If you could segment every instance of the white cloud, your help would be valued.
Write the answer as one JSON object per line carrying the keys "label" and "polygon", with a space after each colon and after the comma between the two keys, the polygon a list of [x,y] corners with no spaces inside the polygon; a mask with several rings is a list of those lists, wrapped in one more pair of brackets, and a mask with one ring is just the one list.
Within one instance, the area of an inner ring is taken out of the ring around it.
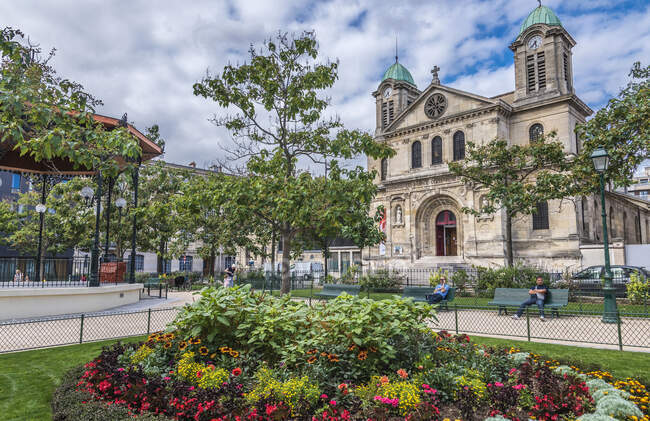
{"label": "white cloud", "polygon": [[[518,33],[520,24],[536,3],[528,0],[407,1],[388,3],[369,0],[333,0],[318,2],[287,0],[281,2],[248,0],[174,2],[170,0],[144,1],[23,0],[0,2],[0,13],[4,25],[21,28],[46,49],[58,47],[55,64],[61,75],[78,81],[106,103],[101,113],[120,117],[125,111],[140,130],[157,122],[167,142],[166,159],[185,164],[191,161],[201,164],[210,162],[221,154],[217,144],[229,141],[229,134],[207,121],[213,113],[225,114],[216,104],[193,96],[191,85],[203,77],[207,68],[218,74],[228,62],[244,62],[250,42],[257,44],[280,29],[299,32],[304,29],[316,29],[323,60],[328,57],[340,60],[339,80],[330,92],[334,111],[351,127],[373,132],[375,107],[370,93],[376,88],[384,71],[393,61],[395,36],[399,37],[399,61],[408,67],[420,87],[424,88],[430,81],[430,67],[440,65],[443,83],[489,97],[514,89],[514,72],[508,46]],[[574,50],[575,83],[578,94],[594,108],[601,105],[625,84],[628,71],[633,61],[650,62],[650,6],[622,8],[605,1],[583,0],[570,2],[549,0],[543,3],[553,8],[578,44]],[[363,16],[362,23],[355,28],[349,24]]]}

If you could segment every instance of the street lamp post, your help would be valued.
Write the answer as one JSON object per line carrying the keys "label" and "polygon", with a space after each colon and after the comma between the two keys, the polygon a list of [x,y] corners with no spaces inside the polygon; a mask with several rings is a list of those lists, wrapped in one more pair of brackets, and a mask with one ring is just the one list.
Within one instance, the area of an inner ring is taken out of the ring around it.
{"label": "street lamp post", "polygon": [[[98,287],[100,283],[99,280],[99,230],[101,221],[100,217],[101,211],[101,200],[102,190],[101,192],[102,178],[101,171],[97,171],[97,188],[94,200],[96,200],[95,230],[93,246],[91,250],[91,272],[88,286],[93,287]],[[82,197],[88,202],[92,203],[93,197],[93,192],[91,187],[85,186],[87,187],[82,188],[81,193]]]}
{"label": "street lamp post", "polygon": [[44,214],[46,211],[46,207],[44,203],[45,199],[45,187],[43,182],[42,193],[42,202],[36,205],[35,209],[39,214],[39,235],[37,252],[36,261],[36,266],[35,277],[37,281],[42,281],[41,273],[42,259],[41,257],[42,253],[42,241],[44,226]]}
{"label": "street lamp post", "polygon": [[609,162],[609,157],[605,149],[598,147],[591,155],[595,170],[599,173],[600,183],[602,215],[603,238],[605,265],[604,284],[603,290],[604,296],[604,310],[602,320],[605,323],[618,323],[618,316],[617,305],[615,295],[615,289],[612,283],[612,273],[610,267],[610,262],[606,214],[605,193],[604,174],[607,169]]}

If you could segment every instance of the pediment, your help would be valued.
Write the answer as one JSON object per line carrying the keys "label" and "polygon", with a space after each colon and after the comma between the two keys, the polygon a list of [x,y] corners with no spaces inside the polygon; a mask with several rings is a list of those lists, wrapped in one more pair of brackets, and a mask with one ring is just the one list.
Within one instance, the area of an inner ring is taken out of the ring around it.
{"label": "pediment", "polygon": [[[477,95],[445,86],[431,84],[425,91],[421,93],[415,101],[411,104],[401,113],[396,118],[384,131],[384,133],[413,126],[429,121],[433,121],[450,117],[470,111],[498,104],[501,101]],[[447,105],[444,113],[437,118],[433,119],[426,115],[425,110],[425,105],[427,100],[437,93],[441,94],[445,97]]]}

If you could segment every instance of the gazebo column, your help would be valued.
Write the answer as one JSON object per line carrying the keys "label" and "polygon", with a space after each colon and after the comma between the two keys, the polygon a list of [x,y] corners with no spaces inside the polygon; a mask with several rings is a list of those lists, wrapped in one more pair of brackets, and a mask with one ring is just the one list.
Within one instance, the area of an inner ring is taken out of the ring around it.
{"label": "gazebo column", "polygon": [[96,201],[96,218],[94,240],[93,247],[91,253],[91,273],[89,286],[94,287],[98,287],[100,283],[99,276],[99,241],[100,243],[99,234],[101,220],[100,217],[101,208],[102,186],[102,176],[101,171],[97,171],[97,189],[95,197]]}
{"label": "gazebo column", "polygon": [[137,216],[138,198],[139,176],[139,171],[141,160],[138,160],[138,164],[133,171],[132,177],[133,179],[134,190],[133,207],[134,211],[133,216],[132,239],[132,247],[130,259],[131,268],[130,269],[129,283],[135,283],[136,248],[137,226]]}

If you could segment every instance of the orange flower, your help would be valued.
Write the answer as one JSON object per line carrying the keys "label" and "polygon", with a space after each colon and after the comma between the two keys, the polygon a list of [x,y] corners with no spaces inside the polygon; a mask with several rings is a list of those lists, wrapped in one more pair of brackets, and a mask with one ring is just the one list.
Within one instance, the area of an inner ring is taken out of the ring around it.
{"label": "orange flower", "polygon": [[167,342],[164,344],[164,348],[167,349],[171,348],[172,344],[171,342]]}
{"label": "orange flower", "polygon": [[368,354],[367,351],[363,351],[359,352],[358,356],[357,356],[359,360],[363,360],[362,361],[366,359]]}
{"label": "orange flower", "polygon": [[234,358],[237,358],[239,356],[239,352],[231,349],[229,352],[229,355]]}
{"label": "orange flower", "polygon": [[328,358],[330,362],[339,362],[339,359],[337,355],[335,354],[328,354]]}
{"label": "orange flower", "polygon": [[338,389],[340,390],[345,389],[347,389],[348,385],[345,383],[340,383],[342,384],[338,385]]}
{"label": "orange flower", "polygon": [[219,348],[220,352],[224,353],[228,353],[232,350],[230,348],[226,346],[223,346]]}
{"label": "orange flower", "polygon": [[317,356],[312,356],[308,358],[307,361],[310,364],[314,363],[317,359]]}
{"label": "orange flower", "polygon": [[189,341],[190,344],[192,344],[196,345],[201,343],[201,340],[198,338],[190,338]]}
{"label": "orange flower", "polygon": [[354,351],[356,349],[356,345],[354,344],[353,344],[348,347],[348,351]]}
{"label": "orange flower", "polygon": [[178,345],[179,350],[183,351],[188,346],[187,342],[183,341],[181,341]]}
{"label": "orange flower", "polygon": [[312,349],[306,352],[308,353],[306,354],[311,355],[316,354],[319,352],[315,349]]}
{"label": "orange flower", "polygon": [[369,348],[370,352],[374,353],[377,352],[377,348],[375,347],[371,347]]}
{"label": "orange flower", "polygon": [[408,373],[403,369],[399,369],[398,371],[397,369],[397,374],[402,378],[404,379],[408,377]]}
{"label": "orange flower", "polygon": [[380,383],[382,384],[386,384],[390,381],[389,380],[387,376],[382,376],[380,379]]}
{"label": "orange flower", "polygon": [[322,352],[319,354],[323,357],[326,357],[328,354],[326,352]]}

